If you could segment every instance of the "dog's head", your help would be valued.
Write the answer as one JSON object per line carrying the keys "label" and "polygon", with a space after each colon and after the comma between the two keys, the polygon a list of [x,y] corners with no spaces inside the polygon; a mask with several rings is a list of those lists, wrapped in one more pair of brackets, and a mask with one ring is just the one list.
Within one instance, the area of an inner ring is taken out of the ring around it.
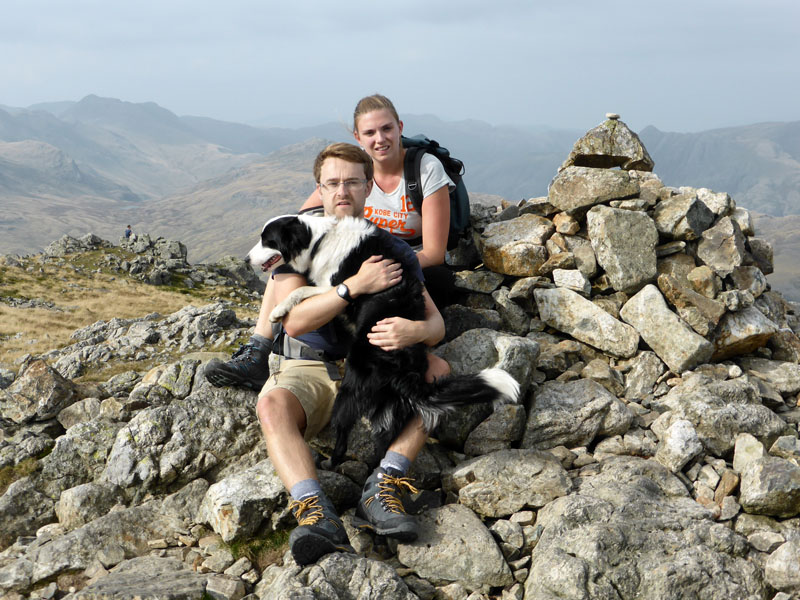
{"label": "dog's head", "polygon": [[290,264],[297,272],[303,272],[307,269],[306,263],[316,240],[324,234],[325,223],[331,219],[326,218],[291,215],[285,215],[272,218],[266,222],[262,230],[260,242],[251,249],[247,256],[247,261],[252,265],[259,265],[264,272],[270,271],[283,264]]}

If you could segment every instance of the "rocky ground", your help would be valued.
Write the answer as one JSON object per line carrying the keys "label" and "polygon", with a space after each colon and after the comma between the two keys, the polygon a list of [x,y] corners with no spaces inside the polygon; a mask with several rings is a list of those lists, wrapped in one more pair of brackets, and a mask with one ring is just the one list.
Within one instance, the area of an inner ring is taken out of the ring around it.
{"label": "rocky ground", "polygon": [[[413,543],[397,543],[356,531],[349,525],[372,448],[364,424],[350,433],[350,457],[336,472],[320,471],[322,485],[342,511],[357,554],[334,554],[301,569],[286,551],[286,534],[293,526],[287,495],[268,461],[254,413],[255,393],[211,387],[200,374],[209,348],[222,339],[236,340],[250,328],[225,301],[137,319],[101,321],[74,333],[75,343],[0,369],[0,461],[5,489],[0,501],[0,589],[6,598],[299,599],[421,599],[785,600],[800,598],[800,363],[800,322],[794,306],[770,289],[764,276],[772,270],[771,245],[754,234],[749,215],[726,194],[703,189],[663,187],[644,148],[622,122],[612,117],[578,142],[545,196],[500,209],[474,206],[475,238],[453,253],[458,264],[482,264],[458,273],[461,302],[443,310],[449,335],[436,350],[458,374],[495,366],[508,370],[522,385],[523,404],[497,409],[478,407],[454,415],[436,431],[413,467],[419,492],[408,498],[407,509],[420,515],[422,537]],[[131,260],[117,268],[160,284],[177,268],[191,281],[209,276],[180,261],[180,245],[163,241],[140,271]],[[115,360],[131,368],[101,383],[85,383],[83,374]],[[173,356],[176,348],[182,356],[143,373],[136,367],[145,356]],[[65,241],[53,254],[68,264],[75,250]],[[314,442],[321,456],[332,448],[329,431]]]}

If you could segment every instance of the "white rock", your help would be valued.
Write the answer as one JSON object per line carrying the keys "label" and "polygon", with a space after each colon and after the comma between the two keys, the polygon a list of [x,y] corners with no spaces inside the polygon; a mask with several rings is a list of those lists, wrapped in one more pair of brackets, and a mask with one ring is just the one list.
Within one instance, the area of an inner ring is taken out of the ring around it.
{"label": "white rock", "polygon": [[703,447],[693,426],[688,420],[681,419],[672,423],[667,429],[655,456],[657,461],[674,472],[678,472],[693,458],[703,451]]}
{"label": "white rock", "polygon": [[753,435],[746,433],[740,433],[736,438],[734,450],[733,469],[739,473],[743,473],[748,464],[766,455],[766,451],[763,445]]}

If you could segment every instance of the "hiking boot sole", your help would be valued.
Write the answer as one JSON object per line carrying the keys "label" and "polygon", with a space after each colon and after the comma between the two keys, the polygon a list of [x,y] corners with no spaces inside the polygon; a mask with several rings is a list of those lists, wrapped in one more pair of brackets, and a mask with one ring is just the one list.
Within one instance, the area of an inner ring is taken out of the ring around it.
{"label": "hiking boot sole", "polygon": [[298,565],[304,566],[315,562],[324,555],[334,552],[342,552],[355,553],[354,548],[348,544],[337,544],[325,536],[309,533],[290,542],[290,547],[293,558]]}
{"label": "hiking boot sole", "polygon": [[410,542],[415,541],[418,537],[418,526],[416,522],[408,522],[392,527],[378,527],[361,517],[353,515],[352,520],[353,526],[360,530],[371,531],[378,535],[389,537],[402,542]]}
{"label": "hiking boot sole", "polygon": [[256,381],[247,379],[243,379],[219,370],[206,370],[204,373],[205,379],[215,387],[241,387],[256,391],[260,391],[263,386],[266,383],[266,379],[262,381]]}

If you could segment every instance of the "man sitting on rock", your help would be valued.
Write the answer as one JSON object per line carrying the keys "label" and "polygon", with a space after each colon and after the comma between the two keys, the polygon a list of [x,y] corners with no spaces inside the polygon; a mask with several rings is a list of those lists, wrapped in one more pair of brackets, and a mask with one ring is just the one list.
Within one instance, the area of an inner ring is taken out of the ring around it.
{"label": "man sitting on rock", "polygon": [[[305,565],[332,551],[354,551],[332,503],[321,488],[307,440],[312,439],[329,421],[341,377],[342,360],[348,350],[337,340],[335,319],[357,295],[381,292],[401,280],[401,264],[376,256],[365,261],[357,274],[343,281],[347,291],[340,287],[303,301],[289,312],[282,322],[282,331],[273,347],[273,353],[279,356],[278,363],[260,392],[256,409],[273,467],[293,498],[290,508],[300,525],[290,535],[290,547],[297,564]],[[407,424],[365,484],[356,512],[376,533],[408,541],[417,538],[417,520],[405,513],[401,500],[402,492],[413,489],[406,473],[428,437],[420,419],[416,418]],[[363,216],[364,203],[372,185],[373,167],[371,158],[362,150],[350,144],[338,143],[326,147],[315,160],[314,172],[326,216]],[[444,321],[425,290],[425,321],[413,321],[397,318],[383,320],[370,334],[370,342],[388,351],[421,342],[433,346],[444,337]],[[307,283],[302,275],[283,265],[273,273],[274,300],[278,304],[293,291]],[[422,276],[414,251],[399,239],[396,245],[410,256],[405,265],[414,265],[420,280]]]}

